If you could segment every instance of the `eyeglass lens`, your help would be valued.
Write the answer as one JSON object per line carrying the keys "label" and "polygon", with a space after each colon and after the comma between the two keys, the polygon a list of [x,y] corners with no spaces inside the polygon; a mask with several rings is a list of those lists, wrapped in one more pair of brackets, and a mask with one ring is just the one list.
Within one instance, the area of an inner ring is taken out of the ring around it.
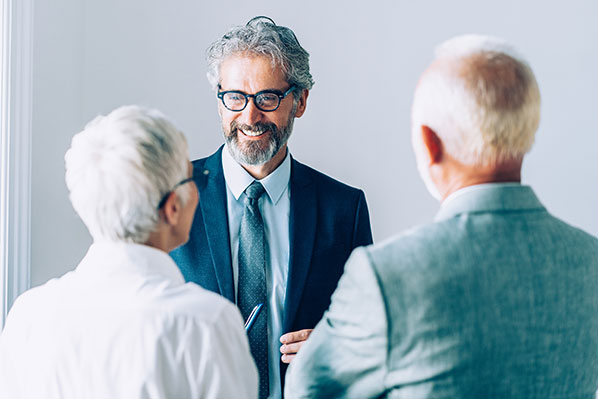
{"label": "eyeglass lens", "polygon": [[[256,106],[260,109],[266,111],[274,110],[279,106],[280,98],[276,93],[264,92],[266,93],[259,93],[254,97]],[[241,93],[232,92],[228,92],[223,94],[223,101],[227,108],[234,111],[241,110],[245,107],[249,97]]]}

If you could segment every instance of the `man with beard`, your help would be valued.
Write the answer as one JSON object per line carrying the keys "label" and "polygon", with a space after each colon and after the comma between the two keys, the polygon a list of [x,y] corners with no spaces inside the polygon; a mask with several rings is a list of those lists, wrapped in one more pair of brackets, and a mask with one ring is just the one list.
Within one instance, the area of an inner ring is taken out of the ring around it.
{"label": "man with beard", "polygon": [[313,80],[309,70],[309,55],[300,45],[291,29],[277,25],[268,17],[255,17],[244,26],[233,28],[208,48],[208,78],[217,94],[219,110],[226,144],[210,157],[193,162],[195,180],[201,198],[195,216],[189,242],[171,254],[187,279],[222,295],[238,305],[246,320],[256,305],[264,304],[249,333],[250,346],[260,374],[260,398],[280,398],[286,368],[325,311],[342,272],[344,263],[354,248],[372,243],[368,211],[363,192],[334,180],[294,160],[286,148],[294,119],[303,115]]}

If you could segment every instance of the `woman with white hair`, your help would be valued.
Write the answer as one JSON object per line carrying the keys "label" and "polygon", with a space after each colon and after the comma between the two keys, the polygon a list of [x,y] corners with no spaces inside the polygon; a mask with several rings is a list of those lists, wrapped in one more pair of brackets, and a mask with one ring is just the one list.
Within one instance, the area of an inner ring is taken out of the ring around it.
{"label": "woman with white hair", "polygon": [[0,339],[0,398],[257,398],[257,372],[250,353],[240,314],[234,305],[193,283],[185,283],[182,274],[167,253],[187,241],[198,199],[185,138],[160,112],[128,105],[97,118],[73,138],[71,147],[66,154],[66,181],[74,208],[90,231],[94,241],[84,258],[75,270],[23,294],[14,304]]}

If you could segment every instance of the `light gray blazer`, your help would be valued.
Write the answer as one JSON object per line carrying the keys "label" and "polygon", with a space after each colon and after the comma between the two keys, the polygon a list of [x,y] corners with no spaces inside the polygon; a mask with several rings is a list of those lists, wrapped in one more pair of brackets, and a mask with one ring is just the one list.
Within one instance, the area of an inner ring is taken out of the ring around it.
{"label": "light gray blazer", "polygon": [[348,261],[329,309],[293,362],[287,374],[285,397],[355,398],[359,399],[381,397],[417,399],[422,398],[474,399],[481,398],[593,398],[598,386],[598,239],[551,216],[541,204],[529,187],[512,184],[492,184],[461,193],[443,206],[435,223],[410,230],[381,244],[357,249]]}

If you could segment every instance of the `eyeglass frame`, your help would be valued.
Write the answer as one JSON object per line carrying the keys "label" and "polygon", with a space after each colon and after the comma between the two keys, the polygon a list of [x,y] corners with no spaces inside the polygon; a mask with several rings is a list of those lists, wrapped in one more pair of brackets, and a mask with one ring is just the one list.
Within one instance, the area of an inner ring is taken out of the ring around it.
{"label": "eyeglass frame", "polygon": [[159,203],[157,209],[161,209],[165,204],[169,197],[178,187],[183,185],[194,180],[192,175],[191,176],[179,182],[169,191],[165,194]]}
{"label": "eyeglass frame", "polygon": [[[291,87],[283,93],[276,90],[263,90],[254,94],[247,94],[243,92],[238,90],[218,91],[217,96],[222,102],[222,103],[226,109],[232,112],[240,112],[244,110],[247,106],[249,102],[249,98],[253,98],[254,105],[262,112],[271,112],[276,111],[279,107],[283,99],[285,98],[298,87],[295,85],[291,85]],[[262,109],[258,104],[256,100],[257,96],[265,93],[277,95],[279,100],[277,105],[274,109],[268,110]],[[224,99],[224,95],[230,93],[236,93],[244,96],[245,100],[245,104],[241,109],[235,110],[228,107],[225,103]]]}

